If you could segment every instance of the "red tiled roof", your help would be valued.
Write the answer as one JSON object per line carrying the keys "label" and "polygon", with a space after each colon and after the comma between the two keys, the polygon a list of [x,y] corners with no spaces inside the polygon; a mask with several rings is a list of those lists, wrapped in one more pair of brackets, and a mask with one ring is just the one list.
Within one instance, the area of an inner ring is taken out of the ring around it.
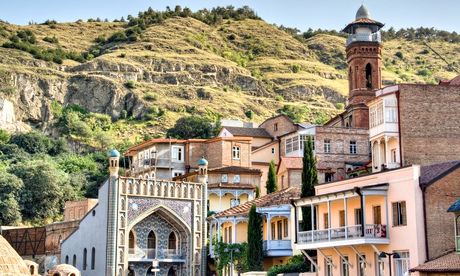
{"label": "red tiled roof", "polygon": [[384,24],[375,20],[368,18],[359,18],[352,22],[347,25],[342,31],[342,32],[346,32],[352,25],[369,24],[373,24],[379,26],[380,28],[384,26]]}
{"label": "red tiled roof", "polygon": [[460,75],[456,77],[451,80],[446,80],[444,81],[442,80],[438,83],[441,85],[460,85]]}
{"label": "red tiled roof", "polygon": [[460,254],[455,252],[450,253],[420,265],[414,268],[410,269],[410,272],[422,272],[441,273],[445,273],[460,272]]}
{"label": "red tiled roof", "polygon": [[222,128],[225,129],[230,132],[233,136],[255,137],[266,138],[272,138],[272,136],[263,128],[256,128],[236,127],[232,127],[226,126]]}
{"label": "red tiled roof", "polygon": [[280,164],[284,162],[284,166],[288,169],[302,169],[303,167],[303,162],[302,157],[281,157],[281,161]]}
{"label": "red tiled roof", "polygon": [[420,185],[423,187],[429,186],[429,185],[448,174],[455,169],[460,167],[460,160],[458,161],[454,161],[435,164],[421,167]]}
{"label": "red tiled roof", "polygon": [[263,207],[279,205],[288,204],[290,203],[291,199],[296,199],[300,197],[300,187],[291,187],[269,194],[259,198],[226,210],[216,214],[215,217],[223,217],[230,216],[247,215],[251,207],[254,203],[258,207]]}

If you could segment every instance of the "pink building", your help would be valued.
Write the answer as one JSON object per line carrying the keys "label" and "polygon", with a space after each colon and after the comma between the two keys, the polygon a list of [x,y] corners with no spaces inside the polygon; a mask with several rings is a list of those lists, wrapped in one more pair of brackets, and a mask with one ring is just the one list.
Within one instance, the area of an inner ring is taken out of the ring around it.
{"label": "pink building", "polygon": [[[426,235],[426,225],[431,225],[433,219],[429,214],[433,211],[425,209],[425,198],[432,198],[436,193],[436,187],[441,188],[451,175],[458,172],[458,163],[445,163],[440,166],[432,166],[422,167],[415,165],[337,182],[321,184],[315,187],[316,196],[304,198],[294,201],[296,219],[294,249],[300,250],[312,260],[318,274],[327,276],[338,275],[377,275],[390,276],[390,258],[385,253],[395,254],[391,258],[392,275],[402,276],[408,274],[409,269],[425,263],[428,259],[430,240],[437,237]],[[458,196],[459,187],[458,183],[450,186],[450,191],[444,191],[448,196],[438,197],[437,202],[441,204],[452,204]],[[302,228],[302,210],[311,210],[313,214],[309,227]],[[444,231],[452,231],[451,222],[441,228],[436,236],[442,236]],[[448,215],[445,211],[437,219],[441,222]],[[317,258],[307,255],[312,255],[309,250],[316,250]],[[431,183],[432,190],[424,188],[426,183]],[[451,243],[440,246],[453,247]]]}

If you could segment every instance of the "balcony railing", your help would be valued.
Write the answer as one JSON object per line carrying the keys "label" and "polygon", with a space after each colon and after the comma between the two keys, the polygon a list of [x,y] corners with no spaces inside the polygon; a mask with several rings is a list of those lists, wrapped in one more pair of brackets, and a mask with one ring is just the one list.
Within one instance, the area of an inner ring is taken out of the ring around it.
{"label": "balcony railing", "polygon": [[377,33],[367,34],[352,34],[348,37],[346,45],[348,46],[350,44],[354,42],[364,41],[365,42],[381,42],[381,35],[378,31]]}
{"label": "balcony railing", "polygon": [[266,250],[291,250],[291,240],[264,240],[263,243],[263,249]]}
{"label": "balcony railing", "polygon": [[172,249],[156,249],[134,248],[130,248],[128,253],[130,261],[131,260],[144,261],[149,261],[155,259],[184,259],[184,255],[182,254],[180,250]]}
{"label": "balcony railing", "polygon": [[456,251],[460,253],[460,235],[458,236],[456,236]]}
{"label": "balcony railing", "polygon": [[[353,226],[342,227],[336,228],[332,228],[321,230],[317,230],[298,232],[298,244],[307,244],[330,241],[345,240],[357,239],[362,237],[362,225],[355,225]],[[378,224],[366,224],[364,231],[364,238],[386,238],[386,225]]]}

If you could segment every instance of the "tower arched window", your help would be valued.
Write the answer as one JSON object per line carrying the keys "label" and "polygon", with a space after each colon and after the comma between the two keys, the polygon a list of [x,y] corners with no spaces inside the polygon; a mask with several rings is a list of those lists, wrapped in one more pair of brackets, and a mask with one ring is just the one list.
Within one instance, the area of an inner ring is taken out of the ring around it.
{"label": "tower arched window", "polygon": [[172,250],[176,250],[177,248],[177,238],[175,233],[173,232],[171,232],[169,236],[168,243],[168,249]]}
{"label": "tower arched window", "polygon": [[77,258],[75,254],[73,255],[72,264],[75,268],[76,266]]}
{"label": "tower arched window", "polygon": [[148,251],[148,255],[149,259],[153,259],[155,258],[156,242],[156,236],[154,232],[155,231],[150,231],[149,235],[148,233],[147,245]]}
{"label": "tower arched window", "polygon": [[369,62],[366,66],[365,72],[366,74],[366,86],[368,89],[372,89],[373,88],[372,79],[372,67],[370,63]]}
{"label": "tower arched window", "polygon": [[95,268],[95,262],[96,254],[95,249],[96,248],[92,247],[91,258],[91,269],[94,270]]}
{"label": "tower arched window", "polygon": [[65,258],[65,263],[68,264],[69,264],[69,257],[67,254]]}
{"label": "tower arched window", "polygon": [[134,250],[135,246],[135,237],[133,231],[130,231],[129,236],[129,247],[130,251],[133,250]]}
{"label": "tower arched window", "polygon": [[349,89],[350,91],[354,89],[353,84],[353,71],[351,66],[350,65],[349,72]]}
{"label": "tower arched window", "polygon": [[87,264],[87,250],[88,249],[84,248],[83,253],[83,270],[86,270]]}

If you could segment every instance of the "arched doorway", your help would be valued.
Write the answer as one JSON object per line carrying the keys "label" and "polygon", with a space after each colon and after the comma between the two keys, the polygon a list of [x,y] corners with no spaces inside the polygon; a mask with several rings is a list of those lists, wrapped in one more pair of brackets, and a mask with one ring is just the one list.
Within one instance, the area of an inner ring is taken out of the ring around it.
{"label": "arched doorway", "polygon": [[147,245],[147,255],[149,259],[154,259],[156,256],[156,236],[153,230],[148,234]]}
{"label": "arched doorway", "polygon": [[177,275],[176,270],[174,267],[171,267],[168,272],[168,276],[176,276]]}

